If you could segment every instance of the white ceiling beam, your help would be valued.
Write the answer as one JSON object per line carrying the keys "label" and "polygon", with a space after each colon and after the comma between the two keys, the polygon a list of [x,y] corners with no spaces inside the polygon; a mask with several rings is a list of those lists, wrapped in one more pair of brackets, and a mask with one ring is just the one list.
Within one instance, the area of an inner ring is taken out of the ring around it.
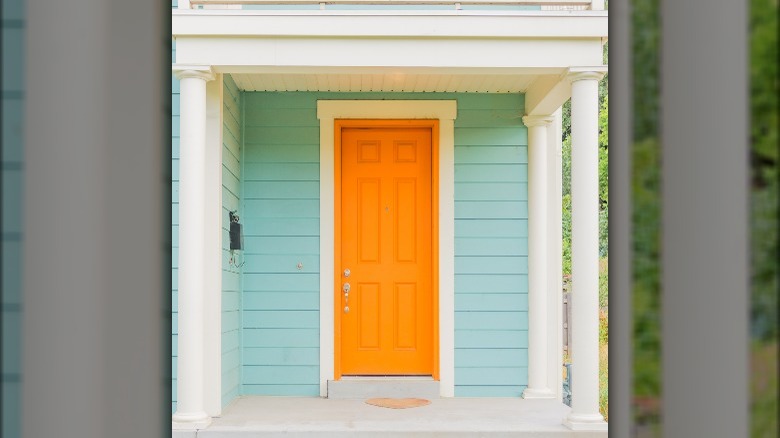
{"label": "white ceiling beam", "polygon": [[303,37],[307,36],[328,37],[423,37],[428,38],[491,37],[516,38],[606,38],[608,34],[608,15],[606,11],[528,11],[522,12],[502,11],[278,11],[210,10],[183,10],[175,9],[172,13],[172,34],[175,38],[182,36],[246,36]]}
{"label": "white ceiling beam", "polygon": [[375,69],[384,72],[396,69],[458,69],[462,72],[487,73],[486,69],[498,74],[514,74],[529,69],[560,71],[572,65],[596,65],[602,62],[602,47],[600,39],[539,39],[479,38],[445,39],[410,38],[367,38],[363,37],[343,38],[289,38],[179,37],[177,41],[177,63],[235,67],[247,72],[263,72],[267,68],[279,67],[300,72],[313,68],[320,72],[322,68],[349,69]]}

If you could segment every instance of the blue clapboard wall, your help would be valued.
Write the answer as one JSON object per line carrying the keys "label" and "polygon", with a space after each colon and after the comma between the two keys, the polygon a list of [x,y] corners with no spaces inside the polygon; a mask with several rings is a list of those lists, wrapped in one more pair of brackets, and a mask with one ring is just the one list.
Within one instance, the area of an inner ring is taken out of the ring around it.
{"label": "blue clapboard wall", "polygon": [[240,318],[241,286],[240,269],[234,264],[229,264],[229,211],[239,211],[240,189],[240,160],[242,144],[241,125],[241,94],[235,83],[229,75],[225,75],[223,86],[223,139],[222,162],[222,246],[223,250],[222,265],[222,323],[221,347],[222,351],[221,389],[223,407],[239,395],[240,379]]}
{"label": "blue clapboard wall", "polygon": [[[319,394],[319,122],[316,117],[316,99],[457,99],[458,115],[455,124],[455,216],[456,396],[519,396],[527,381],[527,135],[520,119],[525,104],[522,94],[408,93],[283,93],[243,92],[244,142],[242,162],[242,207],[246,248],[243,272],[242,331],[242,394],[291,395],[315,395]],[[304,269],[295,268],[300,261]]]}

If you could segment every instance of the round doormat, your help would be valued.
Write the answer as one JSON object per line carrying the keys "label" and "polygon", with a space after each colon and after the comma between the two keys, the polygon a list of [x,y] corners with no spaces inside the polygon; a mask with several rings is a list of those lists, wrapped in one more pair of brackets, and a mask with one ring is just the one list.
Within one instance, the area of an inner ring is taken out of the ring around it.
{"label": "round doormat", "polygon": [[427,405],[431,403],[430,400],[417,398],[374,398],[366,400],[366,403],[375,406],[396,409],[401,409],[418,407]]}

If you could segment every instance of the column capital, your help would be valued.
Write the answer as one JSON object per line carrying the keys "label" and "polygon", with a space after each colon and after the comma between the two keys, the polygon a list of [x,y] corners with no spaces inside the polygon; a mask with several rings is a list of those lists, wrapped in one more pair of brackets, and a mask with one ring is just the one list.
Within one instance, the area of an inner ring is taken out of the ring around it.
{"label": "column capital", "polygon": [[196,65],[173,65],[172,70],[178,79],[193,78],[199,78],[205,81],[210,81],[215,79],[215,74],[210,66]]}
{"label": "column capital", "polygon": [[523,124],[528,127],[537,126],[548,126],[554,121],[554,117],[551,115],[526,115],[522,117]]}
{"label": "column capital", "polygon": [[601,80],[607,72],[607,66],[595,66],[591,67],[570,67],[565,75],[568,81],[572,83],[581,80]]}

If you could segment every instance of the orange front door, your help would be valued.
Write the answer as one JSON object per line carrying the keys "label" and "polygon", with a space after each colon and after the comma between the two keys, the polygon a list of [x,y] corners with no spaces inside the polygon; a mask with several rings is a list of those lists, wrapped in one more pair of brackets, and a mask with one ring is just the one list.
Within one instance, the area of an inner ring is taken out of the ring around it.
{"label": "orange front door", "polygon": [[[434,297],[432,279],[433,259],[432,166],[433,136],[431,127],[390,127],[342,127],[341,132],[341,155],[340,232],[340,263],[336,263],[339,285],[336,311],[340,313],[340,375],[434,375],[433,347]],[[343,292],[346,282],[349,286],[348,296]]]}

